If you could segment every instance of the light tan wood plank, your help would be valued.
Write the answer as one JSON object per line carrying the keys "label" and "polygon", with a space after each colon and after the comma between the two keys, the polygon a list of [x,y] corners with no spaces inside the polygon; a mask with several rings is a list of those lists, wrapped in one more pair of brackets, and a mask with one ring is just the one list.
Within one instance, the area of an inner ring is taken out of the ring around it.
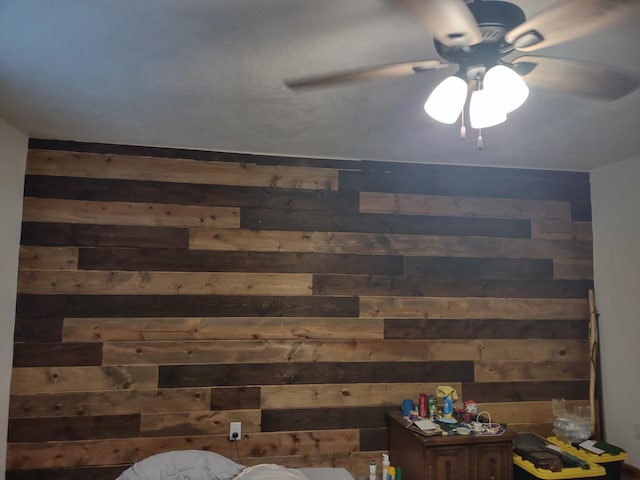
{"label": "light tan wood plank", "polygon": [[346,253],[391,254],[421,256],[482,257],[525,258],[559,258],[580,259],[591,258],[592,247],[590,242],[559,240],[441,236],[429,235],[385,234],[334,232],[315,232],[215,229],[190,229],[190,248],[196,250],[252,251],[339,253]]}
{"label": "light tan wood plank", "polygon": [[128,390],[156,388],[158,380],[158,366],[107,366],[101,367],[87,366],[85,367],[27,367],[13,368],[11,386],[11,393],[16,394],[74,392],[85,392],[103,390]]}
{"label": "light tan wood plank", "polygon": [[18,281],[18,293],[39,294],[82,294],[127,295],[152,294],[164,295],[193,294],[228,295],[310,295],[312,291],[312,274],[209,272],[141,272],[119,271],[59,271],[32,270],[19,272]]}
{"label": "light tan wood plank", "polygon": [[206,340],[263,339],[267,340],[280,339],[382,339],[384,335],[384,320],[380,318],[319,317],[159,317],[129,318],[65,318],[63,324],[62,341],[69,342],[151,341],[174,340]]}
{"label": "light tan wood plank", "polygon": [[[481,403],[478,405],[479,409],[488,411],[491,416],[492,420],[501,423],[506,423],[511,427],[512,424],[533,423],[547,423],[552,424],[555,419],[552,412],[551,401],[528,401],[524,402],[495,402]],[[589,406],[589,400],[571,400],[566,402],[567,408],[571,413],[576,406]]]}
{"label": "light tan wood plank", "polygon": [[78,247],[54,247],[21,245],[19,256],[19,269],[26,269],[49,270],[70,270],[77,269],[78,265]]}
{"label": "light tan wood plank", "polygon": [[204,410],[193,412],[182,412],[147,414],[141,416],[140,436],[151,437],[178,435],[228,435],[230,421],[236,421],[242,422],[242,434],[260,432],[261,410],[228,410],[216,411]]}
{"label": "light tan wood plank", "polygon": [[131,464],[155,454],[167,451],[191,449],[213,451],[231,458],[237,458],[237,453],[242,458],[261,453],[261,458],[266,460],[271,456],[283,456],[293,453],[300,455],[343,455],[358,450],[359,442],[359,430],[355,429],[304,431],[276,433],[250,433],[243,436],[243,440],[235,443],[229,442],[227,435],[180,436],[59,442],[25,443],[9,444],[7,451],[7,469],[16,469],[49,468],[79,466]]}
{"label": "light tan wood plank", "polygon": [[117,415],[142,413],[183,412],[204,410],[209,408],[211,399],[211,388],[167,388],[165,389],[102,391],[88,392],[72,392],[11,395],[9,414],[11,418],[28,417],[84,416],[99,415]]}
{"label": "light tan wood plank", "polygon": [[560,361],[531,361],[527,360],[517,361],[510,360],[500,361],[486,361],[476,362],[474,366],[474,377],[476,382],[519,381],[583,380],[589,379],[589,366],[588,359],[581,361],[566,362]]}
{"label": "light tan wood plank", "polygon": [[252,340],[196,341],[120,342],[105,343],[103,349],[103,361],[104,365],[135,364],[194,364],[312,362],[362,362],[425,361],[492,360],[515,360],[525,357],[532,361],[549,359],[566,361],[584,359],[588,354],[588,340],[520,340],[333,340],[316,341],[312,340],[286,341],[280,340]]}
{"label": "light tan wood plank", "polygon": [[588,318],[588,303],[586,299],[553,299],[507,298],[431,297],[360,297],[360,314],[369,317],[396,318],[434,318],[457,319],[551,319],[578,320]]}
{"label": "light tan wood plank", "polygon": [[[413,399],[417,404],[419,393],[435,394],[437,387],[443,383],[398,383],[388,384],[364,383],[362,384],[323,384],[301,385],[275,385],[261,386],[261,405],[263,409],[280,408],[318,408],[341,407],[361,407],[395,405],[399,408],[401,400],[405,398]],[[461,394],[461,382],[447,382]]]}
{"label": "light tan wood plank", "polygon": [[592,241],[591,222],[574,222],[562,220],[532,220],[532,238],[536,239],[565,240]]}
{"label": "light tan wood plank", "polygon": [[579,260],[555,259],[553,262],[553,274],[555,279],[574,280],[591,280],[594,278],[593,271],[593,264],[592,260]]}
{"label": "light tan wood plank", "polygon": [[103,178],[207,184],[287,188],[321,190],[338,190],[338,170],[308,167],[282,166],[264,166],[252,164],[229,162],[203,161],[186,159],[123,155],[41,150],[30,150],[27,159],[27,174],[36,175],[66,176],[92,178]]}
{"label": "light tan wood plank", "polygon": [[569,221],[571,217],[571,211],[570,202],[562,201],[526,200],[471,197],[456,197],[435,195],[403,194],[372,192],[361,192],[360,196],[360,211],[368,213],[415,214],[446,216],[477,217],[527,219],[562,220]]}
{"label": "light tan wood plank", "polygon": [[149,226],[178,227],[195,227],[238,228],[240,224],[240,209],[233,207],[196,206],[150,203],[116,202],[89,201],[57,199],[24,198],[23,221],[40,222],[55,222],[112,225]]}

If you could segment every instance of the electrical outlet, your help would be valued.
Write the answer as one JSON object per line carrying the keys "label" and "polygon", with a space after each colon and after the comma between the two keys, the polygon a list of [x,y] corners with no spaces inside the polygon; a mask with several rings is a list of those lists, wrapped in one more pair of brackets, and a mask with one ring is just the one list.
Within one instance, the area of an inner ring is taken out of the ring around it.
{"label": "electrical outlet", "polygon": [[241,422],[230,422],[229,429],[229,440],[234,441],[236,441],[241,439]]}
{"label": "electrical outlet", "polygon": [[636,422],[634,428],[634,438],[640,440],[640,422]]}

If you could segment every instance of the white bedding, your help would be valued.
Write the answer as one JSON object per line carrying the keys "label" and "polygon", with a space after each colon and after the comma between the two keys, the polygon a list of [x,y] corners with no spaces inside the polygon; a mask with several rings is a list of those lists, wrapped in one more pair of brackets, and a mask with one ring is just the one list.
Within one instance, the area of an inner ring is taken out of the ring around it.
{"label": "white bedding", "polygon": [[116,480],[354,480],[347,470],[343,468],[305,468],[295,469],[273,464],[261,464],[249,467],[238,464],[226,457],[212,452],[193,450],[167,452],[151,456],[133,465],[122,473]]}

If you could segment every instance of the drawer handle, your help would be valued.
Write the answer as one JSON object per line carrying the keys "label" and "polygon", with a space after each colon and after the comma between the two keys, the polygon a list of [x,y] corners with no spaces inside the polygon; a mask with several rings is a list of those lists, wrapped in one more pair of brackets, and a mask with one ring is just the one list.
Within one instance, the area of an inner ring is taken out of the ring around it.
{"label": "drawer handle", "polygon": [[490,480],[495,480],[496,478],[496,460],[493,456],[489,461],[490,465]]}

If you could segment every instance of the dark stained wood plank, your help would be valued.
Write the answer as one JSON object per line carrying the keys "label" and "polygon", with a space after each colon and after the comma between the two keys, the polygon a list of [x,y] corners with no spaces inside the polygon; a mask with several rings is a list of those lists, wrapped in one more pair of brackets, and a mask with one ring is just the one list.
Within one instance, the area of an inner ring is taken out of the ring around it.
{"label": "dark stained wood plank", "polygon": [[241,208],[241,228],[255,230],[277,230],[380,233],[476,236],[485,236],[515,238],[529,238],[531,234],[531,224],[530,220],[514,219],[494,219],[488,218],[409,215],[329,213],[325,211],[312,211],[257,209]]}
{"label": "dark stained wood plank", "polygon": [[373,296],[415,296],[438,297],[489,297],[512,298],[587,298],[589,289],[593,288],[593,282],[589,280],[562,280],[486,279],[437,278],[433,279],[414,275],[400,276],[366,275],[313,275],[313,292],[317,295],[338,295],[342,292],[354,295]]}
{"label": "dark stained wood plank", "polygon": [[37,319],[50,319],[52,310],[64,317],[139,317],[147,316],[162,317],[206,316],[213,317],[238,317],[259,316],[276,317],[280,316],[341,317],[357,317],[359,313],[358,299],[354,297],[274,296],[263,297],[259,296],[174,295],[41,295],[19,294],[17,301],[20,318]]}
{"label": "dark stained wood plank", "polygon": [[67,199],[94,201],[134,202],[202,206],[246,207],[259,208],[309,210],[324,210],[332,212],[357,212],[359,208],[358,192],[299,190],[278,188],[196,184],[138,180],[81,178],[62,176],[28,175],[25,178],[25,197]]}
{"label": "dark stained wood plank", "polygon": [[29,148],[33,150],[55,150],[94,153],[126,155],[148,156],[164,158],[178,158],[198,160],[268,165],[309,166],[323,168],[359,169],[362,162],[355,160],[320,159],[316,158],[272,156],[267,155],[224,152],[149,146],[106,144],[102,143],[43,139],[29,139]]}
{"label": "dark stained wood plank", "polygon": [[260,387],[248,387],[215,387],[211,388],[211,402],[210,406],[211,410],[226,410],[249,409],[259,409],[261,406],[261,392]]}
{"label": "dark stained wood plank", "polygon": [[118,477],[118,476],[131,465],[127,464],[119,466],[76,467],[62,468],[51,468],[18,470],[7,470],[5,480],[85,480],[89,479],[94,480],[112,480]]}
{"label": "dark stained wood plank", "polygon": [[[16,319],[15,323],[14,338],[15,342],[53,342],[60,341],[62,336],[63,320],[63,316],[59,309],[55,308],[59,303],[55,301],[46,301],[47,305],[54,308],[48,312],[41,310],[39,304],[30,304],[18,301]],[[39,310],[38,314],[34,314],[34,310]],[[22,297],[18,294],[18,298]]]}
{"label": "dark stained wood plank", "polygon": [[574,221],[592,222],[592,211],[590,199],[582,199],[582,201],[571,201],[571,219]]}
{"label": "dark stained wood plank", "polygon": [[548,339],[583,339],[588,337],[588,320],[520,320],[498,319],[467,319],[463,320],[441,319],[394,319],[384,321],[384,334],[387,339],[416,339],[420,338],[439,339],[525,339],[529,338]]}
{"label": "dark stained wood plank", "polygon": [[79,248],[78,268],[89,270],[178,271],[191,272],[207,271],[216,272],[255,272],[306,273],[338,273],[399,274],[403,273],[403,257],[398,255],[371,255],[325,254],[290,252],[213,251],[169,249],[89,248]]}
{"label": "dark stained wood plank", "polygon": [[512,279],[516,278],[537,279],[553,279],[554,267],[553,260],[549,259],[505,258],[472,258],[408,256],[405,259],[405,271],[406,275],[419,274],[431,277],[460,278],[505,278]]}
{"label": "dark stained wood plank", "polygon": [[555,398],[564,398],[568,400],[588,399],[589,382],[585,380],[571,380],[569,381],[527,381],[505,382],[463,383],[462,388],[465,398],[474,400],[478,402],[524,402],[548,400]]}
{"label": "dark stained wood plank", "polygon": [[362,172],[378,172],[400,174],[410,177],[414,175],[459,176],[489,177],[505,179],[531,179],[588,183],[590,178],[589,172],[511,168],[500,168],[479,166],[431,164],[421,164],[401,162],[393,162],[362,160],[361,165]]}
{"label": "dark stained wood plank", "polygon": [[391,407],[352,407],[350,408],[316,408],[294,409],[263,409],[261,421],[262,431],[266,432],[281,431],[318,430],[366,428],[382,428],[386,426],[385,414],[389,411]]}
{"label": "dark stained wood plank", "polygon": [[8,442],[12,443],[21,442],[31,442],[77,440],[83,440],[105,438],[118,438],[138,436],[140,431],[140,415],[107,415],[105,416],[87,416],[36,418],[20,418],[9,419],[8,432]]}
{"label": "dark stained wood plank", "polygon": [[188,248],[188,228],[164,227],[72,224],[54,223],[40,223],[24,222],[22,226],[21,245],[57,246],[106,246],[168,248]]}
{"label": "dark stained wood plank", "polygon": [[473,361],[436,361],[434,362],[358,362],[354,363],[316,362],[253,364],[172,365],[160,365],[159,370],[159,387],[164,388],[211,386],[272,385],[334,383],[361,383],[372,382],[385,383],[455,381],[473,381]]}
{"label": "dark stained wood plank", "polygon": [[9,418],[38,417],[121,415],[144,413],[150,413],[200,411],[208,409],[211,402],[209,388],[189,388],[183,389],[115,390],[52,393],[18,394],[10,395]]}
{"label": "dark stained wood plank", "polygon": [[52,366],[79,366],[102,365],[102,344],[96,343],[16,343],[14,346],[14,352],[13,367]]}
{"label": "dark stained wood plank", "polygon": [[359,432],[360,434],[360,452],[375,451],[385,451],[389,449],[389,434],[387,428],[361,428]]}
{"label": "dark stained wood plank", "polygon": [[[567,200],[579,202],[590,202],[590,187],[588,182],[560,181],[544,178],[501,177],[492,170],[487,170],[485,174],[453,174],[432,175],[416,174],[409,176],[404,173],[368,171],[367,172],[341,171],[339,177],[339,188],[344,191],[406,193],[458,196],[544,200]],[[573,220],[589,220],[586,218],[573,218]]]}

